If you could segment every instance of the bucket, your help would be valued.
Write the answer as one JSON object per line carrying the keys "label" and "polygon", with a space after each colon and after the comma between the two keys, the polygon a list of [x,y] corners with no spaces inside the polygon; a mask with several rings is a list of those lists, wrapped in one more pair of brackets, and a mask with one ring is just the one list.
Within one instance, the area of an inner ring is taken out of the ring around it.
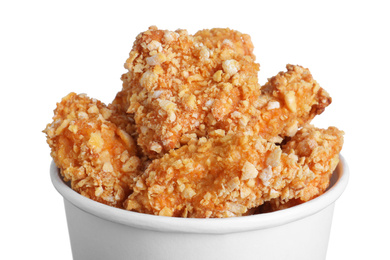
{"label": "bucket", "polygon": [[335,202],[345,190],[349,176],[349,170],[344,157],[340,155],[340,161],[332,176],[330,186],[324,194],[310,201],[287,209],[269,213],[247,216],[217,219],[199,219],[168,217],[151,215],[128,211],[108,206],[84,197],[71,189],[63,180],[56,165],[52,161],[50,169],[52,182],[59,193],[63,196],[73,257],[76,260],[92,260],[165,259],[169,260],[182,259],[255,259],[267,260],[276,259],[297,259],[304,260],[325,259],[327,250]]}

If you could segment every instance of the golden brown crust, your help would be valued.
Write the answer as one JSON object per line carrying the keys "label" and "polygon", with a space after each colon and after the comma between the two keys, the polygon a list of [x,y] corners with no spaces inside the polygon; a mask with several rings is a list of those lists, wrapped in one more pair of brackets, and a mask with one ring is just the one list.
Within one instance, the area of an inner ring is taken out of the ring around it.
{"label": "golden brown crust", "polygon": [[327,129],[319,129],[312,126],[307,126],[303,128],[286,144],[281,148],[285,152],[289,152],[293,151],[300,159],[299,163],[303,168],[303,169],[311,174],[312,178],[298,179],[289,185],[288,196],[282,196],[281,199],[284,200],[292,198],[298,198],[303,201],[307,201],[323,193],[328,188],[331,175],[335,169],[339,162],[339,154],[342,148],[344,132],[339,130],[335,127],[330,127]]}
{"label": "golden brown crust", "polygon": [[198,31],[194,36],[198,41],[203,43],[207,48],[212,49],[220,49],[223,45],[227,44],[234,48],[232,50],[242,56],[250,56],[254,61],[255,57],[253,53],[254,47],[251,40],[250,36],[237,31],[226,28],[215,28],[211,29],[206,29]]}
{"label": "golden brown crust", "polygon": [[226,28],[205,29],[190,36],[186,30],[167,31],[153,26],[138,35],[125,65],[128,72],[122,75],[123,87],[109,107],[84,95],[69,94],[57,106],[52,123],[46,127],[47,141],[52,150],[52,156],[66,181],[71,180],[72,188],[85,196],[108,205],[156,215],[188,217],[226,217],[247,215],[257,211],[268,212],[300,204],[322,194],[328,186],[330,177],[338,162],[338,157],[343,141],[343,132],[333,127],[324,130],[308,125],[315,116],[321,114],[331,102],[330,96],[313,78],[309,70],[297,65],[286,65],[287,71],[278,73],[263,86],[259,86],[257,74],[260,66],[255,61],[251,39],[248,35]]}
{"label": "golden brown crust", "polygon": [[138,177],[133,193],[125,203],[126,209],[150,214],[171,216],[190,217],[225,217],[240,216],[246,213],[248,209],[261,205],[265,201],[275,197],[279,194],[277,190],[291,182],[298,169],[296,156],[290,156],[282,153],[279,147],[257,136],[247,136],[242,134],[226,135],[223,130],[215,132],[209,139],[203,137],[196,141],[194,140],[178,149],[170,152],[159,159],[155,159],[142,175]]}
{"label": "golden brown crust", "polygon": [[175,32],[159,30],[152,27],[138,36],[125,66],[130,71],[122,76],[123,88],[114,101],[135,118],[139,136],[137,141],[146,155],[151,158],[158,158],[171,149],[179,148],[188,139],[187,135],[195,134],[198,138],[207,137],[209,132],[219,129],[232,133],[239,132],[247,132],[260,135],[267,140],[274,140],[294,135],[298,128],[310,122],[316,114],[320,114],[331,101],[330,97],[313,79],[309,70],[299,66],[287,65],[287,72],[281,72],[270,80],[260,89],[257,76],[259,64],[255,63],[255,57],[253,53],[253,45],[248,35],[229,29],[221,29],[201,30],[191,37],[184,29]]}
{"label": "golden brown crust", "polygon": [[113,106],[107,107],[99,101],[89,98],[85,95],[77,95],[71,92],[58,103],[52,123],[47,125],[44,131],[47,136],[47,142],[51,148],[51,154],[56,164],[60,169],[65,181],[71,181],[72,188],[84,196],[111,206],[122,207],[123,202],[130,193],[130,187],[133,182],[133,178],[139,174],[141,162],[137,155],[137,147],[132,137],[128,133],[132,131],[133,127],[126,114],[118,113]]}
{"label": "golden brown crust", "polygon": [[331,176],[339,162],[339,154],[343,144],[343,132],[334,127],[330,127],[327,129],[318,129],[313,126],[307,126],[302,129],[288,142],[281,148],[285,152],[289,152],[293,151],[300,158],[299,163],[307,174],[305,179],[297,179],[292,182],[284,192],[285,194],[266,203],[258,209],[258,213],[266,213],[289,208],[298,205],[315,198],[323,194],[329,186]]}
{"label": "golden brown crust", "polygon": [[[158,157],[172,149],[180,147],[183,135],[196,133],[199,137],[207,135],[207,129],[215,125],[217,121],[225,120],[227,115],[257,98],[260,93],[260,87],[257,82],[258,64],[254,62],[254,56],[251,52],[252,46],[249,37],[228,29],[217,29],[210,31],[203,31],[194,36],[189,35],[185,30],[178,30],[174,32],[159,30],[153,27],[138,36],[125,66],[130,71],[122,76],[123,88],[113,103],[121,104],[128,113],[134,115],[139,135],[138,143],[150,158]],[[205,36],[210,35],[220,35],[212,40]],[[228,39],[223,42],[222,38]]]}
{"label": "golden brown crust", "polygon": [[133,193],[125,203],[126,209],[150,214],[183,217],[223,217],[240,216],[247,213],[248,209],[262,205],[265,201],[278,198],[284,203],[292,199],[307,201],[326,189],[329,182],[329,178],[334,169],[342,143],[342,132],[334,128],[326,130],[321,130],[308,126],[299,132],[282,148],[257,136],[237,134],[231,135],[224,135],[223,131],[208,139],[202,138],[167,154],[161,158],[154,160],[144,173],[138,177]]}
{"label": "golden brown crust", "polygon": [[331,99],[328,93],[323,89],[319,85],[313,78],[309,70],[301,66],[287,64],[287,72],[280,72],[275,76],[269,79],[267,83],[261,88],[263,94],[260,98],[260,103],[264,104],[260,111],[261,116],[264,122],[261,122],[261,128],[270,128],[274,130],[263,131],[261,134],[266,138],[278,135],[282,137],[294,135],[298,129],[310,122],[315,116],[322,113],[327,106],[331,103]]}

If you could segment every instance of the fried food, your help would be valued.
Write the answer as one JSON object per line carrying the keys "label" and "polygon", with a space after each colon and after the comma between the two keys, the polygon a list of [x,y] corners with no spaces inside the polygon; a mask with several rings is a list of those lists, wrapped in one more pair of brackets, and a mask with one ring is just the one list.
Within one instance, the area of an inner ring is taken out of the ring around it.
{"label": "fried food", "polygon": [[52,150],[51,154],[65,180],[71,182],[72,188],[88,198],[113,206],[139,212],[165,216],[207,218],[241,216],[261,212],[269,212],[300,204],[324,193],[329,184],[330,177],[339,161],[338,155],[343,145],[343,132],[334,127],[319,129],[309,125],[312,119],[323,112],[332,101],[328,93],[316,82],[308,69],[301,66],[288,64],[287,70],[272,77],[262,87],[258,82],[259,64],[255,62],[254,48],[249,35],[229,29],[218,28],[202,30],[191,36],[186,30],[167,31],[153,26],[138,35],[124,67],[129,71],[122,75],[122,89],[109,106],[83,95],[69,94],[57,106],[52,123],[46,126],[47,141]]}
{"label": "fried food", "polygon": [[311,122],[314,117],[322,113],[331,102],[331,98],[327,92],[314,80],[309,70],[301,66],[287,64],[287,72],[280,72],[275,76],[269,79],[267,83],[261,87],[261,93],[253,103],[248,103],[247,107],[233,112],[224,120],[217,122],[215,127],[211,127],[211,129],[217,128],[232,132],[247,132],[259,135],[265,139],[274,142],[279,143],[286,137],[294,136],[298,129]]}
{"label": "fried food", "polygon": [[138,177],[133,192],[125,203],[126,209],[145,213],[168,216],[185,217],[226,217],[239,216],[247,212],[248,208],[256,207],[262,204],[264,200],[269,200],[278,194],[270,184],[272,180],[282,187],[292,180],[298,169],[296,156],[290,156],[283,154],[279,146],[269,142],[258,136],[249,136],[241,134],[229,135],[224,135],[224,130],[213,132],[214,136],[207,139],[203,137],[165,155],[161,158],[153,161],[142,175]]}
{"label": "fried food", "polygon": [[312,126],[307,126],[298,131],[296,135],[288,142],[282,146],[282,151],[289,153],[293,151],[300,159],[299,163],[305,172],[309,172],[311,177],[307,177],[294,180],[288,187],[287,196],[281,196],[281,199],[285,201],[292,198],[299,199],[305,202],[323,193],[329,186],[331,174],[332,174],[339,162],[339,154],[343,145],[343,138],[344,132],[339,130],[335,127],[330,127],[327,129],[319,129]]}
{"label": "fried food", "polygon": [[288,64],[286,72],[280,72],[275,76],[269,79],[267,83],[261,88],[262,94],[259,98],[257,105],[261,107],[260,112],[259,120],[252,120],[250,125],[256,125],[252,128],[259,129],[258,133],[268,140],[275,136],[286,137],[290,137],[294,135],[298,129],[307,124],[317,115],[321,114],[327,106],[331,104],[331,98],[327,92],[313,79],[312,75],[308,69],[301,66]]}
{"label": "fried food", "polygon": [[199,138],[207,136],[209,132],[220,129],[232,132],[249,132],[260,135],[267,140],[280,140],[286,136],[292,136],[299,128],[313,119],[315,115],[320,114],[331,101],[330,97],[313,79],[308,69],[299,66],[287,65],[288,72],[282,72],[272,78],[260,89],[257,76],[259,65],[255,61],[252,43],[249,36],[230,29],[201,30],[191,37],[184,29],[175,32],[165,31],[153,27],[138,36],[125,66],[129,71],[122,76],[123,89],[113,102],[134,116],[139,136],[137,142],[149,158],[157,158],[172,149],[178,148],[195,135]]}
{"label": "fried food", "polygon": [[218,49],[223,48],[224,45],[228,45],[232,47],[233,51],[239,55],[244,56],[250,56],[255,61],[255,56],[253,53],[254,47],[251,40],[250,36],[228,28],[214,28],[212,29],[206,29],[198,31],[194,36],[196,40],[204,44],[207,48],[212,49]]}
{"label": "fried food", "polygon": [[333,127],[327,130],[318,130],[309,126],[298,133],[282,148],[258,136],[238,134],[230,135],[221,130],[213,134],[211,138],[207,139],[203,137],[165,155],[161,158],[153,161],[142,175],[138,176],[134,191],[125,202],[125,208],[129,210],[158,215],[182,217],[225,217],[240,216],[244,214],[250,209],[261,205],[266,201],[277,198],[286,201],[296,198],[307,200],[323,191],[328,183],[326,179],[337,164],[338,156],[342,143],[342,132]]}
{"label": "fried food", "polygon": [[292,207],[303,203],[319,196],[323,194],[329,186],[331,176],[339,162],[339,156],[343,143],[343,132],[334,127],[330,127],[326,130],[322,129],[318,129],[313,126],[307,126],[299,131],[289,142],[282,146],[283,152],[289,153],[293,151],[300,159],[298,162],[305,174],[301,175],[305,178],[296,178],[285,188],[281,196],[270,201],[260,208],[260,212],[262,213],[275,211]]}
{"label": "fried food", "polygon": [[[260,88],[257,77],[259,65],[255,63],[249,36],[229,29],[215,29],[211,31],[203,31],[194,36],[189,35],[186,30],[178,30],[174,32],[159,30],[153,26],[147,31],[138,35],[125,66],[129,71],[122,76],[123,84],[123,89],[117,96],[113,103],[118,104],[126,111],[134,116],[139,136],[137,143],[150,158],[157,158],[172,149],[180,147],[183,142],[188,139],[188,135],[196,134],[200,137],[205,136],[209,127],[215,125],[218,120],[222,120],[229,114],[243,107],[249,102],[253,102],[260,95]],[[219,37],[206,38],[210,35]]]}
{"label": "fried food", "polygon": [[107,107],[99,101],[89,98],[85,95],[77,95],[71,92],[58,103],[52,123],[47,125],[44,131],[47,136],[47,142],[51,148],[51,154],[65,181],[71,181],[71,187],[84,196],[111,206],[122,208],[123,202],[130,194],[134,178],[140,173],[141,161],[137,155],[137,146],[130,134],[135,128],[125,113],[118,112],[114,105]]}

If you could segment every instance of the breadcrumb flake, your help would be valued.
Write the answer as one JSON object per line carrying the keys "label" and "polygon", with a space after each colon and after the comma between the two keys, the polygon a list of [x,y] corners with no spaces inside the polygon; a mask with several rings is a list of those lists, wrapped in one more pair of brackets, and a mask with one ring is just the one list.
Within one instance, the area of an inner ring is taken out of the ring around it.
{"label": "breadcrumb flake", "polygon": [[246,161],[242,169],[242,174],[241,179],[243,180],[247,180],[251,178],[256,178],[258,174],[258,171],[255,166],[251,163],[247,161]]}

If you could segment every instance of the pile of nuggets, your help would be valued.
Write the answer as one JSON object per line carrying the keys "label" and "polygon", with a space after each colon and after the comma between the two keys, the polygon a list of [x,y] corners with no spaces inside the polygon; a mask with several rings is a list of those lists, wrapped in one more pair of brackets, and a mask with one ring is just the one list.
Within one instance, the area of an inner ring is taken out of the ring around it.
{"label": "pile of nuggets", "polygon": [[83,94],[70,93],[57,104],[52,123],[48,124],[44,132],[51,150],[51,154],[65,181],[70,181],[72,188],[84,196],[107,205],[138,212],[163,216],[201,218],[217,218],[250,215],[254,213],[276,211],[306,202],[324,193],[329,185],[331,175],[338,163],[344,133],[336,128],[319,129],[309,124],[312,119],[323,112],[331,102],[331,97],[313,78],[309,70],[300,66],[286,65],[287,71],[279,73],[262,86],[258,82],[259,64],[255,62],[250,36],[230,29],[220,29],[202,30],[193,35],[182,29],[174,31],[160,30],[153,26],[137,36],[124,68],[129,71],[122,75],[123,87],[109,106]]}

